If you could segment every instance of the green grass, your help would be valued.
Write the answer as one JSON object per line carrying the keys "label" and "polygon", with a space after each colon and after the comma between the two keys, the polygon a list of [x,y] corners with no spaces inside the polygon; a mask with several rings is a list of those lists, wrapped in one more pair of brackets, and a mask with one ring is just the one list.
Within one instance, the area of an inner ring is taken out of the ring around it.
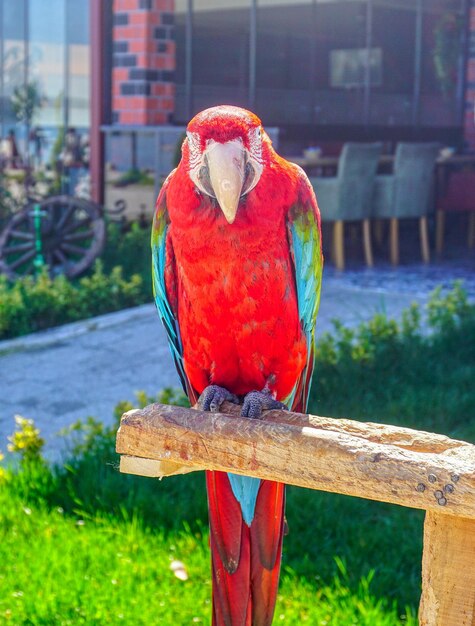
{"label": "green grass", "polygon": [[[39,504],[28,506],[7,488],[0,495],[0,557],[3,564],[0,574],[0,623],[23,625],[128,624],[132,625],[209,623],[211,587],[207,541],[207,531],[190,529],[166,532],[162,529],[150,530],[137,516],[85,515],[68,516],[62,508],[50,508]],[[283,573],[275,622],[291,625],[305,623],[342,625],[393,626],[399,622],[396,606],[374,596],[370,590],[369,577],[360,581],[356,588],[349,588],[345,566],[339,561],[340,575],[329,583],[317,586],[286,566]],[[176,578],[169,567],[174,558],[184,562],[189,578],[185,582]],[[406,623],[416,624],[410,617]]]}
{"label": "green grass", "polygon": [[[70,433],[70,452],[66,463],[53,470],[38,459],[34,432],[16,439],[24,459],[19,470],[6,472],[0,492],[0,624],[31,625],[94,624],[177,624],[210,623],[210,584],[206,503],[203,474],[191,474],[161,481],[119,474],[114,449],[115,427],[107,428],[91,419]],[[290,532],[284,541],[283,572],[274,623],[349,626],[396,626],[402,623],[415,626],[420,584],[423,512],[359,499],[288,487],[287,516]],[[406,425],[474,441],[475,395],[471,383],[475,378],[475,309],[458,286],[446,298],[437,293],[429,306],[428,326],[422,331],[416,309],[407,313],[401,325],[379,316],[352,333],[338,326],[334,335],[321,339],[316,358],[317,379],[311,394],[311,412]],[[170,569],[171,559],[184,561],[190,578],[180,582]],[[182,402],[182,396],[166,391],[158,400],[169,403]],[[138,400],[142,405],[154,400],[143,395]],[[131,406],[121,403],[117,415]]]}

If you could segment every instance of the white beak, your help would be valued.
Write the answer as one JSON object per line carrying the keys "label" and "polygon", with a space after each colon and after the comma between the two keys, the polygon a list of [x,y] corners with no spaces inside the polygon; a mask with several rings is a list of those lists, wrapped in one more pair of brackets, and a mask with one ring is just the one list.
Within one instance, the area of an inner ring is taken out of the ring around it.
{"label": "white beak", "polygon": [[240,140],[233,140],[226,143],[219,143],[214,141],[210,141],[205,151],[206,160],[209,170],[209,174],[210,182],[220,207],[228,223],[232,224],[235,219],[244,182],[245,174],[245,150]]}

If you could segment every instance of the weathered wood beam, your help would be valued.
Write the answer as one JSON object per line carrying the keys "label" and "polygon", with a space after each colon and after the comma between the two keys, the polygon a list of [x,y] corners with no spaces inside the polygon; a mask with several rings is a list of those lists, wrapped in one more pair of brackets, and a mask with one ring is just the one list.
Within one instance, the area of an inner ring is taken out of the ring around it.
{"label": "weathered wood beam", "polygon": [[122,454],[121,471],[156,476],[162,476],[202,469],[227,471],[325,491],[340,493],[456,516],[475,519],[475,446],[440,435],[385,425],[306,415],[281,411],[268,411],[260,421],[238,417],[240,408],[226,403],[222,413],[209,413],[194,409],[155,404],[140,410],[130,411],[123,416],[117,438],[117,452]]}
{"label": "weathered wood beam", "polygon": [[475,520],[440,514],[427,511],[424,526],[424,547],[422,565],[422,592],[419,613],[419,626],[475,626]]}

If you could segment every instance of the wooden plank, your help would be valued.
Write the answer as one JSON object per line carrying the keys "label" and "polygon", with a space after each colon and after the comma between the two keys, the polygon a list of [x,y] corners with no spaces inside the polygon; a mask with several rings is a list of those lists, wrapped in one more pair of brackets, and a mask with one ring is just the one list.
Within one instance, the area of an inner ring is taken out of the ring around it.
{"label": "wooden plank", "polygon": [[262,421],[237,417],[240,408],[227,403],[223,408],[226,413],[207,413],[199,410],[155,404],[140,410],[131,411],[123,416],[117,438],[117,450],[120,454],[173,463],[195,468],[228,471],[310,488],[350,495],[475,519],[475,446],[443,436],[409,429],[279,411],[267,411]]}
{"label": "wooden plank", "polygon": [[202,468],[197,468],[175,463],[171,461],[147,459],[133,456],[122,455],[120,461],[120,472],[125,473],[149,477],[160,478],[171,476],[184,474],[196,471]]}
{"label": "wooden plank", "polygon": [[473,519],[458,518],[430,511],[426,515],[424,527],[424,548],[422,566],[422,593],[419,614],[419,626],[475,626],[475,523]]}

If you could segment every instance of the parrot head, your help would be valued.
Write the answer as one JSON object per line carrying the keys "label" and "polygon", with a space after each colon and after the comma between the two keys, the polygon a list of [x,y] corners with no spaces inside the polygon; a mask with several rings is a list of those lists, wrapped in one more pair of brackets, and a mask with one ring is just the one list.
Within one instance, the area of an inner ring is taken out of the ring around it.
{"label": "parrot head", "polygon": [[195,116],[190,122],[187,128],[187,136],[184,142],[182,162],[190,178],[199,192],[215,199],[219,205],[228,223],[232,224],[235,219],[240,199],[251,191],[258,183],[264,167],[264,148],[271,145],[270,140],[264,132],[260,119],[254,114],[244,109],[233,106],[223,105],[204,110]]}

